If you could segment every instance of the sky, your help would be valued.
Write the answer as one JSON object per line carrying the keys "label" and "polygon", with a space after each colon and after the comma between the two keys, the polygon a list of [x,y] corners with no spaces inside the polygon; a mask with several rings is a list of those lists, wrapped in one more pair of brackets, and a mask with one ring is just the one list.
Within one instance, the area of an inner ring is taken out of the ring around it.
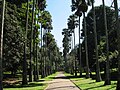
{"label": "sky", "polygon": [[[61,31],[62,33],[62,29],[67,28],[67,21],[68,17],[72,14],[70,4],[71,6],[71,0],[46,0],[47,2],[47,6],[46,10],[48,10],[52,16],[52,21],[53,19],[52,26],[53,24],[53,29],[51,33],[53,34],[58,46],[60,49],[61,52],[63,48],[62,47],[62,41],[63,37]],[[102,0],[95,0],[95,6],[98,6],[102,4]],[[111,6],[111,4],[113,0],[105,0],[105,4],[108,6]],[[75,30],[76,36],[76,42],[74,43],[78,44],[79,39],[78,38],[78,31],[77,29]]]}

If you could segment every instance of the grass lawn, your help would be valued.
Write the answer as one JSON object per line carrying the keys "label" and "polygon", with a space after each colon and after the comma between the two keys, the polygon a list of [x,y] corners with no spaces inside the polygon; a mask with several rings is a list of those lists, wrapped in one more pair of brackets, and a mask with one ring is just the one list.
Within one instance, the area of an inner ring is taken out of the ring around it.
{"label": "grass lawn", "polygon": [[46,81],[51,81],[51,80],[55,78],[53,77],[55,77],[57,73],[53,74],[48,76],[48,77],[41,79],[39,80],[41,81],[35,82],[31,82],[27,85],[22,86],[21,84],[17,84],[7,87],[4,88],[4,90],[44,90],[47,86],[48,85]]}
{"label": "grass lawn", "polygon": [[111,83],[113,84],[104,86],[104,81],[98,82],[95,81],[95,80],[83,78],[75,77],[69,74],[65,74],[70,80],[74,82],[74,84],[75,84],[80,88],[82,89],[80,90],[115,90],[116,89],[116,85],[117,81],[112,81]]}

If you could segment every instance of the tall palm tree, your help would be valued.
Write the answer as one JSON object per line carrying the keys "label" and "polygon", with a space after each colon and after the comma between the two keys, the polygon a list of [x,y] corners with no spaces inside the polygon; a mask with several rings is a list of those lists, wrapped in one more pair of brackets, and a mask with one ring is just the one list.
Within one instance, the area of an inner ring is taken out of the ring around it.
{"label": "tall palm tree", "polygon": [[80,18],[82,15],[82,11],[78,9],[77,10],[75,13],[79,18],[78,22],[79,26],[78,33],[79,31],[78,35],[79,33],[79,48],[78,52],[79,56],[78,54],[79,58],[78,56],[79,62],[79,67],[80,73],[80,77],[82,77],[82,68],[81,55],[81,47],[80,40],[81,36],[80,27]]}
{"label": "tall palm tree", "polygon": [[27,80],[27,62],[26,53],[27,41],[27,37],[28,23],[28,19],[29,5],[29,0],[27,0],[27,4],[26,17],[26,24],[25,31],[25,35],[24,48],[24,54],[23,67],[23,73],[22,84],[24,85],[28,83]]}
{"label": "tall palm tree", "polygon": [[64,28],[62,34],[63,36],[64,34],[64,37],[62,43],[63,41],[63,47],[64,47],[63,51],[63,55],[65,63],[65,71],[68,72],[67,57],[67,55],[69,51],[69,32],[67,28]]}
{"label": "tall palm tree", "polygon": [[[41,21],[42,21],[44,20],[40,20],[40,21],[41,25],[41,32],[40,30],[41,38],[41,76],[43,79],[44,75],[44,67],[42,67],[43,65],[43,59],[42,54],[43,50],[42,46],[43,44],[42,35],[43,37],[42,32],[43,34],[42,30],[43,26],[42,28],[43,23]],[[39,10],[43,13],[45,8],[46,8],[46,0],[38,0],[38,6]],[[41,17],[44,17],[42,15],[41,15]],[[42,18],[41,18],[41,19],[42,19]]]}
{"label": "tall palm tree", "polygon": [[104,0],[102,0],[103,6],[104,20],[104,24],[106,37],[106,53],[107,51],[106,58],[106,74],[105,85],[110,85],[111,83],[110,78],[110,74],[109,61],[109,51],[108,38],[108,33],[107,24],[106,11],[105,4]]}
{"label": "tall palm tree", "polygon": [[101,79],[100,70],[98,58],[98,50],[97,41],[97,37],[96,26],[96,22],[95,11],[94,4],[94,0],[91,0],[92,7],[93,13],[93,18],[94,22],[93,20],[94,24],[93,22],[94,34],[94,36],[95,40],[94,38],[95,42],[95,49],[96,53],[95,51],[96,57],[96,81],[99,82],[103,79]]}
{"label": "tall palm tree", "polygon": [[85,39],[85,44],[86,58],[86,78],[89,78],[90,76],[89,71],[90,71],[89,67],[88,54],[87,40],[87,35],[86,22],[85,12],[87,12],[88,8],[88,6],[85,0],[82,0],[82,3],[78,6],[78,10],[83,12],[83,19],[84,25]]}
{"label": "tall palm tree", "polygon": [[83,12],[84,21],[83,19],[84,23],[84,27],[85,37],[85,49],[86,61],[86,78],[90,78],[89,69],[89,63],[88,58],[88,54],[87,41],[87,34],[86,25],[86,21],[85,12]]}
{"label": "tall palm tree", "polygon": [[118,60],[118,77],[116,90],[120,90],[120,32],[119,28],[120,28],[119,24],[118,11],[118,5],[117,0],[114,0],[115,14],[116,20],[116,24],[117,36],[118,40],[117,38],[118,42],[118,53],[119,51]]}
{"label": "tall palm tree", "polygon": [[3,71],[2,66],[2,62],[3,48],[3,32],[4,22],[4,18],[5,4],[5,0],[2,0],[2,9],[0,10],[2,10],[1,14],[0,27],[1,31],[0,29],[1,33],[0,31],[1,35],[0,33],[0,90],[3,90],[2,80],[3,78],[3,73],[2,69]]}
{"label": "tall palm tree", "polygon": [[32,65],[33,53],[33,41],[32,43],[33,37],[33,32],[34,20],[34,14],[35,4],[35,0],[33,0],[32,11],[32,19],[31,28],[31,32],[30,45],[30,69],[29,82],[32,82],[33,70]]}
{"label": "tall palm tree", "polygon": [[36,81],[37,81],[36,72],[36,41],[35,43],[36,39],[35,41],[36,37],[37,30],[36,23],[36,16],[37,12],[36,14],[37,9],[36,5],[37,7],[36,3],[37,5],[37,0],[35,0],[35,11],[34,9],[35,14],[33,15],[35,15],[34,19],[34,23],[35,27],[34,25],[33,36],[33,59],[34,63],[33,68],[34,68],[33,77],[34,75],[33,80]]}
{"label": "tall palm tree", "polygon": [[[69,28],[71,33],[72,32],[73,33],[74,41],[74,49],[75,47],[75,27],[77,26],[78,22],[76,19],[77,19],[77,17],[74,13],[73,15],[70,15],[68,19],[68,30]],[[75,63],[74,61],[75,65],[75,76],[77,76],[77,61],[75,57]]]}
{"label": "tall palm tree", "polygon": [[81,55],[81,45],[80,41],[81,37],[80,26],[80,15],[79,18],[79,30],[78,28],[79,34],[79,65],[80,73],[80,77],[82,77],[82,68]]}
{"label": "tall palm tree", "polygon": [[[86,22],[85,17],[85,12],[87,11],[88,7],[85,0],[72,0],[72,11],[75,11],[77,9],[76,13],[74,13],[80,17],[81,15],[82,17],[82,13],[80,12],[83,12],[84,22],[84,28],[86,33],[86,24],[85,26]],[[87,43],[87,36],[84,37],[86,37],[85,40],[86,54],[86,61],[87,69],[86,76],[87,78],[90,77],[89,73],[89,69],[88,56]],[[81,55],[80,52],[80,43],[79,45],[79,60],[80,62],[78,63],[81,63],[80,56]],[[82,75],[81,71],[82,72],[81,70],[80,70],[80,75]],[[84,34],[87,35],[87,34],[88,33]],[[88,1],[90,0],[86,0]],[[80,37],[80,35],[78,36]],[[78,41],[80,42],[80,40]],[[80,26],[79,25],[79,27],[80,27]],[[79,31],[80,31],[80,30],[79,29]],[[80,39],[81,38],[79,38],[79,39]],[[80,66],[81,68],[81,65]]]}

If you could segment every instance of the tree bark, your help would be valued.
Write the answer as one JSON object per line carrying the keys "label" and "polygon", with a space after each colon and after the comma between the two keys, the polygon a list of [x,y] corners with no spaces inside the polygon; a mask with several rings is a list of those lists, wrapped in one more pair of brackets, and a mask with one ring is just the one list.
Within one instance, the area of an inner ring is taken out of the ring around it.
{"label": "tree bark", "polygon": [[110,70],[109,66],[110,68],[109,63],[109,51],[108,38],[108,34],[107,25],[106,12],[104,0],[102,0],[103,4],[103,8],[104,18],[104,24],[106,37],[106,72],[105,85],[110,85],[111,84],[110,77]]}
{"label": "tree bark", "polygon": [[[77,76],[77,64],[76,55],[75,58],[75,76]],[[74,30],[74,50],[75,48],[75,28]]]}
{"label": "tree bark", "polygon": [[1,18],[0,23],[1,21],[0,26],[0,30],[1,28],[0,32],[1,30],[0,35],[0,90],[3,90],[3,83],[2,85],[3,73],[2,62],[3,56],[2,58],[3,54],[3,33],[4,23],[4,19],[5,5],[5,0],[2,0],[2,7]]}
{"label": "tree bark", "polygon": [[85,46],[86,58],[86,78],[90,78],[89,69],[89,64],[88,57],[88,53],[87,40],[87,35],[86,22],[85,12],[83,12],[84,21],[84,25],[85,37]]}
{"label": "tree bark", "polygon": [[26,24],[25,31],[25,35],[24,48],[24,54],[23,67],[23,75],[22,84],[24,85],[28,83],[27,80],[27,60],[26,55],[27,51],[26,53],[27,41],[27,37],[28,23],[28,19],[29,5],[29,0],[27,0],[27,4],[26,17]]}
{"label": "tree bark", "polygon": [[81,56],[81,46],[80,39],[81,35],[80,30],[80,15],[79,17],[79,67],[80,73],[80,77],[82,77],[82,69]]}
{"label": "tree bark", "polygon": [[98,55],[98,49],[97,42],[97,38],[96,25],[96,20],[95,13],[94,2],[92,2],[92,6],[93,14],[94,26],[93,24],[94,31],[94,35],[95,45],[95,49],[96,53],[95,51],[96,59],[96,82],[100,82],[102,80],[101,77],[99,64]]}
{"label": "tree bark", "polygon": [[33,74],[32,59],[33,61],[33,41],[32,43],[33,37],[33,32],[34,20],[34,14],[35,4],[35,0],[33,0],[32,15],[32,19],[31,28],[31,34],[30,47],[30,69],[29,82],[30,82],[34,81],[32,80]]}

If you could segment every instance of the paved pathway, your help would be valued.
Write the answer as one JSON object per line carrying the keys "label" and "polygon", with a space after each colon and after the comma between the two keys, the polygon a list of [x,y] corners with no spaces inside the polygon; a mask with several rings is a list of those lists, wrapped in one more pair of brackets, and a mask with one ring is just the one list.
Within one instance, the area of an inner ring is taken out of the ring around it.
{"label": "paved pathway", "polygon": [[49,84],[47,88],[44,90],[81,90],[73,84],[69,79],[66,79],[66,77],[61,71],[55,78],[53,81],[49,82]]}

